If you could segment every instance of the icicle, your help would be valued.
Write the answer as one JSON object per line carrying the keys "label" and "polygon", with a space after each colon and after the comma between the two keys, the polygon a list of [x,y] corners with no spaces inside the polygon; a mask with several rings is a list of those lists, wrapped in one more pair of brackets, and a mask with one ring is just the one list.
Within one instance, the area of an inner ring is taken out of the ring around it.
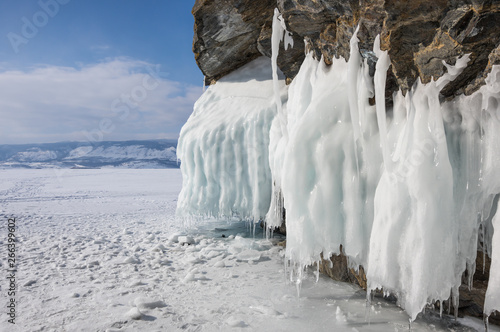
{"label": "icicle", "polygon": [[[289,49],[287,48],[293,48],[294,43],[292,35],[292,33],[288,31],[287,30],[285,21],[282,15],[280,13],[279,20],[281,25],[284,33],[282,40],[284,44],[284,49],[287,50]],[[278,8],[275,8],[275,13],[277,9]]]}
{"label": "icicle", "polygon": [[318,262],[320,261],[316,262],[315,280],[317,284],[319,280],[320,271],[319,270],[320,266],[320,262]]}
{"label": "icicle", "polygon": [[448,65],[443,59],[442,64],[447,68],[447,73],[442,76],[436,81],[435,81],[438,91],[442,90],[447,84],[455,79],[463,70],[467,65],[470,58],[470,54],[466,54],[461,57],[457,59],[455,65]]}
{"label": "icicle", "polygon": [[[363,80],[359,79],[362,63],[359,50],[357,34],[359,30],[359,24],[350,40],[350,58],[348,62],[347,75],[349,111],[351,118],[351,123],[354,142],[354,155],[356,170],[356,176],[352,176],[351,180],[351,184],[353,188],[353,197],[360,197],[361,175],[361,171],[359,149],[363,147],[363,142],[360,140],[361,136],[361,128],[359,98],[360,98],[358,89]],[[355,232],[354,229],[359,220],[361,220],[362,209],[352,208],[348,206],[356,204],[354,200],[349,201],[349,197],[345,197],[342,202],[347,208],[347,214],[352,214],[352,216],[346,216],[345,225],[347,236],[344,243],[351,243],[354,247],[354,236],[348,236]]]}
{"label": "icicle", "polygon": [[485,229],[484,224],[483,222],[481,229],[482,233],[483,245],[482,251],[483,259],[482,273],[484,274],[485,273],[486,263],[486,246],[485,233]]}
{"label": "icicle", "polygon": [[367,290],[366,295],[366,300],[365,317],[365,321],[369,322],[368,323],[368,325],[370,325],[371,319],[371,305],[372,301],[371,299],[371,295],[373,291],[369,290]]}
{"label": "icicle", "polygon": [[283,272],[285,281],[288,285],[288,273],[290,261],[287,258],[285,254],[283,257],[283,262],[284,268]]}
{"label": "icicle", "polygon": [[283,114],[279,83],[278,82],[278,71],[277,60],[279,53],[279,49],[280,43],[283,39],[286,29],[283,28],[282,20],[283,20],[282,16],[277,8],[275,8],[273,19],[272,28],[272,54],[271,58],[272,62],[272,72],[274,93],[275,101],[277,108],[277,114],[280,124],[281,131],[286,140],[288,134],[285,115]]}
{"label": "icicle", "polygon": [[375,39],[373,50],[378,58],[374,79],[375,87],[375,95],[377,119],[380,133],[380,144],[382,149],[384,164],[388,172],[392,172],[393,164],[390,156],[387,138],[387,125],[385,101],[385,91],[387,71],[391,63],[387,51],[380,51],[380,34]]}
{"label": "icicle", "polygon": [[479,164],[480,162],[479,171],[479,186],[481,186],[483,179],[483,169],[484,165],[483,158],[483,150],[484,146],[483,133],[483,112],[484,112],[483,108],[481,108],[480,115],[479,131],[480,143],[480,150],[479,148],[480,157]]}
{"label": "icicle", "polygon": [[357,35],[359,28],[359,24],[351,37],[350,42],[350,58],[348,64],[348,71],[347,75],[348,79],[348,87],[349,109],[351,115],[351,119],[353,130],[355,145],[361,136],[358,103],[358,97],[357,93],[358,85],[358,75],[359,69],[361,62],[361,57],[359,53],[358,40]]}
{"label": "icicle", "polygon": [[292,276],[291,281],[292,282],[296,283],[295,284],[297,293],[297,297],[300,299],[300,293],[302,284],[303,274],[305,267],[306,266],[303,267],[299,265],[293,264],[295,265],[293,269],[296,272],[295,281],[294,281]]}
{"label": "icicle", "polygon": [[468,271],[468,287],[469,291],[472,290],[473,286],[474,275],[476,267],[476,263],[474,260],[474,262],[469,265],[471,266],[467,269]]}
{"label": "icicle", "polygon": [[458,289],[453,289],[452,294],[452,298],[454,310],[454,317],[456,321],[458,317],[459,305],[459,296]]}
{"label": "icicle", "polygon": [[439,301],[440,307],[440,314],[439,312],[440,318],[442,318],[443,306],[443,301]]}
{"label": "icicle", "polygon": [[296,283],[297,297],[300,298],[300,292],[302,283],[302,279],[301,278],[297,278],[296,282],[294,283]]}
{"label": "icicle", "polygon": [[284,205],[282,193],[281,189],[277,189],[274,193],[274,197],[273,195],[274,201],[274,215],[275,221],[279,222],[281,226],[283,221],[284,207]]}
{"label": "icicle", "polygon": [[488,332],[489,330],[489,315],[485,314],[483,314],[483,320],[485,328],[485,332]]}

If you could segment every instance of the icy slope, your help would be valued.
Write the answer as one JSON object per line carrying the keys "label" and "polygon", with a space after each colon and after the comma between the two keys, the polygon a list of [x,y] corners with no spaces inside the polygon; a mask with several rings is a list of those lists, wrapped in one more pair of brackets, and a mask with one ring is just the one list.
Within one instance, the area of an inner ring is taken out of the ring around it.
{"label": "icy slope", "polygon": [[[438,80],[425,85],[418,82],[404,97],[400,92],[394,96],[394,107],[387,111],[384,104],[386,72],[390,64],[389,56],[380,50],[378,38],[372,53],[378,57],[374,78],[369,76],[367,64],[360,55],[355,33],[351,41],[350,60],[335,59],[330,67],[308,55],[288,91],[286,100],[282,95],[282,87],[278,87],[277,107],[270,104],[273,98],[271,81],[248,80],[262,74],[261,60],[209,88],[195,106],[195,111],[181,133],[184,186],[177,205],[179,215],[237,216],[257,220],[267,214],[267,224],[277,226],[281,221],[280,205],[285,204],[287,226],[287,257],[296,268],[291,274],[300,284],[303,268],[319,260],[321,254],[339,253],[341,244],[354,269],[363,264],[367,273],[369,291],[381,288],[398,296],[400,304],[414,320],[426,304],[451,298],[457,305],[462,273],[467,269],[473,272],[477,247],[485,250],[497,263],[498,237],[493,235],[492,206],[495,195],[500,193],[500,91],[500,67],[494,67],[485,86],[471,96],[463,96],[448,102],[441,101],[439,92],[467,66],[468,56],[457,59],[455,66],[445,64],[447,73]],[[486,312],[499,308],[500,291],[490,282]],[[275,14],[275,32],[280,38],[284,33]],[[370,105],[369,98],[375,97],[376,104]],[[498,273],[492,272],[492,282]]]}

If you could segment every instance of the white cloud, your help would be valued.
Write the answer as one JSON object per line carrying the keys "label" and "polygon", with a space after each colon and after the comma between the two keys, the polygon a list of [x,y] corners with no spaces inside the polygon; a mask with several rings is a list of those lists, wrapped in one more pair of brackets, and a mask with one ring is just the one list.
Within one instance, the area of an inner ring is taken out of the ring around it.
{"label": "white cloud", "polygon": [[92,49],[90,50],[97,51],[106,51],[112,48],[111,47],[110,45],[94,45],[90,47]]}
{"label": "white cloud", "polygon": [[0,144],[44,142],[93,139],[113,140],[167,137],[175,137],[191,112],[194,103],[201,93],[203,88],[164,79],[156,66],[145,62],[126,58],[119,58],[77,68],[50,66],[39,67],[28,71],[0,71],[0,117],[3,128],[0,132]]}

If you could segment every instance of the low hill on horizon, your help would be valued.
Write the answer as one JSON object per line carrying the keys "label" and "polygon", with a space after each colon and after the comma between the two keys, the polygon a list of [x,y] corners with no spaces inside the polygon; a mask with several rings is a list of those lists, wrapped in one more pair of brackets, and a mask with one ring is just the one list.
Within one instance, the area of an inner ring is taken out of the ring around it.
{"label": "low hill on horizon", "polygon": [[177,159],[176,152],[177,140],[163,140],[104,141],[100,142],[65,142],[36,144],[0,145],[0,169],[13,168],[101,168],[105,167],[132,168],[178,168],[180,164]]}

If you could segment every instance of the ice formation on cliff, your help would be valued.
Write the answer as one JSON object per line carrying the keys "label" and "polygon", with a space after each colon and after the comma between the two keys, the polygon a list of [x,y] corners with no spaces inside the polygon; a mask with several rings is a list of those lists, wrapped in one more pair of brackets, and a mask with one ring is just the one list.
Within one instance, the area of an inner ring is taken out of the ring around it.
{"label": "ice formation on cliff", "polygon": [[[269,166],[269,135],[271,123],[275,116],[276,108],[273,96],[273,82],[271,78],[271,64],[267,58],[262,57],[220,80],[216,84],[209,87],[195,104],[193,112],[181,131],[176,155],[182,161],[183,187],[179,196],[177,212],[178,216],[198,215],[224,217],[237,216],[244,219],[258,220],[263,218],[268,211],[271,198],[271,174]],[[284,83],[281,79],[279,86],[284,87]]]}
{"label": "ice formation on cliff", "polygon": [[[384,100],[386,73],[390,63],[388,53],[380,51],[378,38],[373,51],[378,58],[374,78],[370,77],[367,64],[358,51],[356,32],[351,41],[350,60],[334,59],[331,67],[307,54],[298,74],[288,88],[281,79],[271,80],[271,65],[268,59],[259,59],[228,76],[209,88],[196,104],[192,115],[182,130],[178,148],[184,182],[178,205],[178,215],[238,216],[256,221],[266,218],[268,225],[278,226],[281,221],[280,203],[285,202],[287,232],[287,256],[299,269],[319,260],[321,252],[326,257],[340,252],[340,245],[353,267],[365,266],[369,290],[381,288],[398,296],[400,303],[413,320],[426,304],[451,298],[457,303],[462,274],[466,268],[473,272],[478,246],[492,257],[491,274],[485,305],[485,313],[500,309],[500,217],[495,212],[494,199],[500,192],[500,178],[496,172],[500,169],[500,67],[494,67],[482,88],[471,96],[462,96],[446,102],[440,100],[439,91],[467,66],[468,56],[460,57],[454,66],[445,64],[448,73],[426,85],[418,81],[404,97],[401,92],[395,94],[393,109],[386,110]],[[276,48],[285,31],[275,14],[273,44]],[[273,52],[273,68],[276,68],[277,53]],[[370,105],[369,100],[374,96],[377,105]]]}

